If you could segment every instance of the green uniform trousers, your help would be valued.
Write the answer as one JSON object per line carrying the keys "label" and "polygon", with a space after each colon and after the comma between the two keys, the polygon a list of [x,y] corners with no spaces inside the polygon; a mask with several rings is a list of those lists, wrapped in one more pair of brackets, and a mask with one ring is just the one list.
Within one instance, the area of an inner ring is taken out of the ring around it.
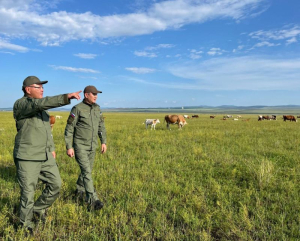
{"label": "green uniform trousers", "polygon": [[[17,159],[17,158],[14,159],[17,170],[17,176],[18,182],[20,186],[21,191],[20,204],[20,222],[26,227],[33,227],[32,219],[33,215],[33,211],[41,214],[44,213],[47,208],[58,198],[62,183],[58,168],[56,162],[51,153],[48,153],[48,161],[34,161]],[[34,197],[37,183],[39,178],[45,184],[46,184],[45,188],[39,198],[34,202]]]}
{"label": "green uniform trousers", "polygon": [[81,191],[86,193],[86,203],[87,201],[89,205],[90,204],[99,199],[96,192],[93,184],[92,173],[93,166],[95,157],[95,150],[91,151],[75,150],[75,156],[76,160],[79,165],[81,172],[77,181],[77,190],[81,192]]}

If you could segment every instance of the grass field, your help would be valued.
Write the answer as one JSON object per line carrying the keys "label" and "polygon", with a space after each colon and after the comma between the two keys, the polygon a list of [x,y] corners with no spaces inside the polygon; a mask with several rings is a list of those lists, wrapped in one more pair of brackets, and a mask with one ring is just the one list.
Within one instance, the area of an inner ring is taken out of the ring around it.
{"label": "grass field", "polygon": [[[87,211],[86,205],[72,197],[79,172],[77,162],[66,155],[64,141],[64,130],[68,113],[49,113],[62,115],[63,119],[56,122],[53,133],[57,156],[57,161],[63,182],[62,191],[59,198],[49,210],[46,223],[37,225],[34,236],[26,239],[24,230],[14,228],[18,220],[19,187],[15,179],[15,169],[12,154],[16,132],[11,112],[1,112],[0,116],[1,120],[0,137],[0,236],[4,240],[24,240],[28,239],[39,240],[300,240],[300,164],[299,160],[300,142],[299,133],[300,123],[285,122],[280,118],[276,121],[257,121],[257,115],[243,115],[243,119],[250,118],[250,121],[220,120],[223,115],[219,115],[214,119],[210,119],[208,114],[200,114],[200,118],[187,120],[188,124],[180,131],[174,125],[169,132],[163,122],[164,113],[104,113],[107,132],[108,150],[105,155],[97,154],[93,174],[95,186],[100,198],[106,204],[102,210],[95,213]],[[142,123],[147,118],[159,118],[161,123],[156,125],[156,131],[146,130]],[[42,192],[43,185],[39,184],[36,196]]]}

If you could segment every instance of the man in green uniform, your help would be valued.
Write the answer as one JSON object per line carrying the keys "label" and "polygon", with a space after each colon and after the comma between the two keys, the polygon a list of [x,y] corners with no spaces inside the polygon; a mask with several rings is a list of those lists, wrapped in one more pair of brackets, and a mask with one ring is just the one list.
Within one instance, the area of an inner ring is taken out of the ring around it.
{"label": "man in green uniform", "polygon": [[84,100],[72,108],[65,130],[65,138],[67,153],[68,157],[74,157],[79,165],[81,172],[77,181],[77,188],[76,193],[81,196],[85,194],[89,210],[98,210],[102,208],[103,204],[98,197],[93,184],[92,175],[92,171],[96,149],[98,145],[98,137],[100,138],[101,144],[101,153],[105,153],[107,148],[106,145],[106,131],[104,123],[104,119],[100,110],[100,106],[96,104],[97,94],[102,92],[97,90],[95,86],[87,86],[84,90]]}
{"label": "man in green uniform", "polygon": [[[24,80],[22,88],[24,96],[16,101],[13,108],[13,115],[16,122],[17,133],[15,138],[15,142],[13,155],[17,171],[17,178],[21,189],[20,206],[20,219],[21,225],[25,227],[32,234],[34,225],[32,221],[34,212],[39,218],[44,218],[45,211],[58,197],[61,186],[61,180],[58,168],[55,159],[56,157],[54,144],[51,132],[51,128],[49,122],[49,114],[46,110],[70,104],[70,99],[80,99],[80,91],[72,93],[43,98],[43,85],[49,81],[40,81],[36,76],[29,76]],[[34,203],[34,196],[38,179],[42,180],[46,184],[45,188],[39,198]]]}

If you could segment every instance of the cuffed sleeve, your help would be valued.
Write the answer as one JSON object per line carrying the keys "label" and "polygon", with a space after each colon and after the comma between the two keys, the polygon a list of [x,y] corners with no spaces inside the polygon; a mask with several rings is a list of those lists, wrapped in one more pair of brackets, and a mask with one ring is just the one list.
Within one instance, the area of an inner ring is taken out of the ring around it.
{"label": "cuffed sleeve", "polygon": [[68,99],[68,94],[64,94],[64,101],[65,105],[72,103],[71,102],[69,98]]}

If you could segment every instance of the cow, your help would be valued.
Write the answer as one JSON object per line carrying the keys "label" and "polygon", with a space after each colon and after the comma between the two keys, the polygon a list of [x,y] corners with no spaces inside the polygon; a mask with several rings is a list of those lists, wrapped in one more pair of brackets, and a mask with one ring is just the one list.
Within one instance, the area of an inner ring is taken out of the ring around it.
{"label": "cow", "polygon": [[276,115],[268,116],[270,115],[265,116],[259,115],[258,117],[258,121],[265,120],[276,120]]}
{"label": "cow", "polygon": [[283,120],[286,121],[286,120],[293,121],[297,122],[297,119],[292,115],[283,115]]}
{"label": "cow", "polygon": [[182,116],[186,119],[190,119],[189,115],[184,115]]}
{"label": "cow", "polygon": [[237,118],[232,119],[235,121],[236,121],[240,120]]}
{"label": "cow", "polygon": [[236,119],[237,118],[242,118],[242,116],[241,115],[237,115]]}
{"label": "cow", "polygon": [[55,118],[57,119],[61,119],[62,117],[63,116],[56,115]]}
{"label": "cow", "polygon": [[199,118],[199,115],[192,115],[192,118]]}
{"label": "cow", "polygon": [[151,124],[151,130],[154,129],[155,131],[155,128],[156,124],[160,123],[159,119],[146,119],[144,123],[147,130],[149,124],[150,126]]}
{"label": "cow", "polygon": [[166,115],[164,121],[165,122],[167,123],[167,127],[170,131],[170,127],[169,124],[178,124],[178,128],[181,129],[184,125],[188,124],[187,123],[183,116],[181,115]]}
{"label": "cow", "polygon": [[297,116],[297,118],[300,118],[300,116]]}
{"label": "cow", "polygon": [[211,119],[215,118],[215,115],[211,115],[213,116],[210,116],[210,120]]}
{"label": "cow", "polygon": [[241,121],[249,121],[251,119],[249,118],[248,119],[244,119]]}
{"label": "cow", "polygon": [[52,116],[51,114],[50,118],[49,122],[50,120],[51,131],[53,130],[53,126],[55,123],[55,119],[56,121],[55,116]]}
{"label": "cow", "polygon": [[226,118],[232,118],[234,116],[230,115],[226,115]]}

